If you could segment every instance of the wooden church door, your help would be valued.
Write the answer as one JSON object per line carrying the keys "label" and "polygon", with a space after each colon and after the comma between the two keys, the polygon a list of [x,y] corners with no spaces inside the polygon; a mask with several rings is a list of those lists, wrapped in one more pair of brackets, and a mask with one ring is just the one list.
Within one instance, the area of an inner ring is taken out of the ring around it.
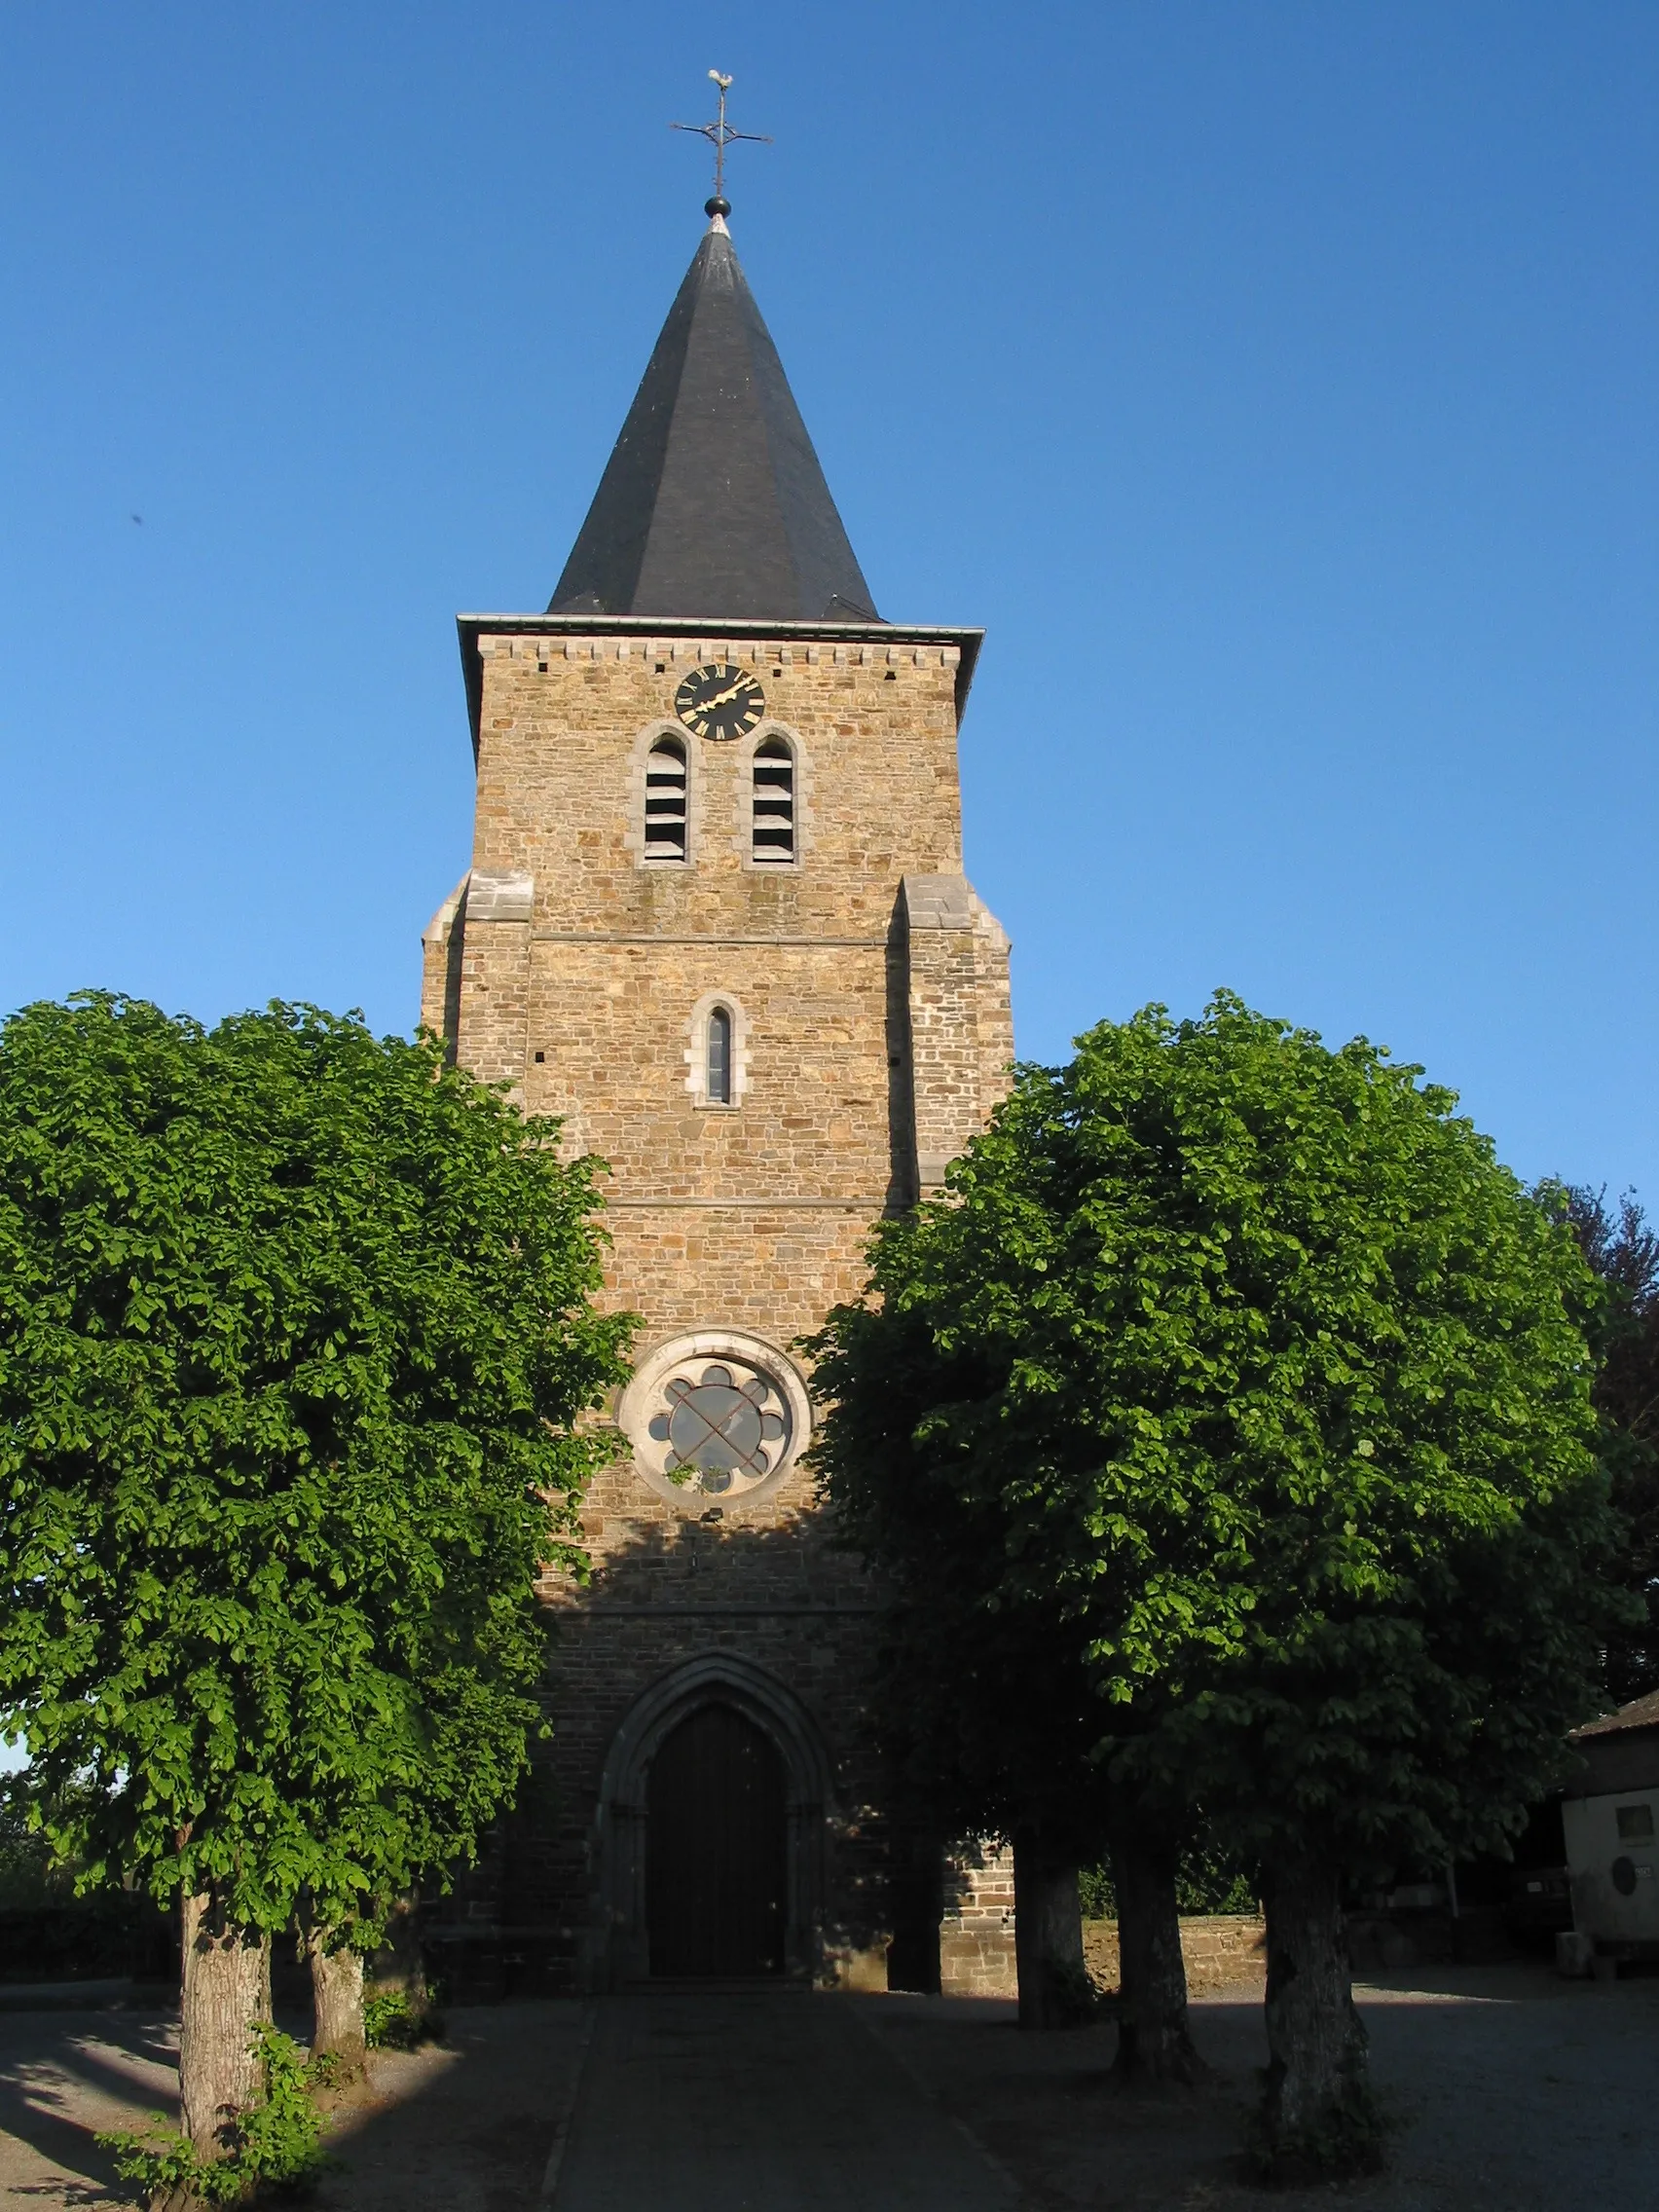
{"label": "wooden church door", "polygon": [[664,1740],[652,1761],[647,1786],[646,1915],[650,1974],[661,1977],[736,1977],[783,1972],[788,1857],[785,1779],[781,1754],[761,1731],[731,1707],[713,1703],[694,1712]]}

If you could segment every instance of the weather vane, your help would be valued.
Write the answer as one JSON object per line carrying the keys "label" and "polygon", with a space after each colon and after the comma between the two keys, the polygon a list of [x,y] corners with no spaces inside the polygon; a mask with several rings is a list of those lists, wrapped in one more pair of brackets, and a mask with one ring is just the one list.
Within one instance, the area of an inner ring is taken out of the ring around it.
{"label": "weather vane", "polygon": [[733,142],[772,143],[770,136],[741,132],[727,124],[725,111],[726,93],[733,79],[712,68],[707,74],[719,89],[719,112],[716,121],[705,125],[672,124],[671,128],[703,135],[715,148],[714,195],[704,207],[711,217],[725,217],[732,211],[724,194],[723,174],[726,147]]}

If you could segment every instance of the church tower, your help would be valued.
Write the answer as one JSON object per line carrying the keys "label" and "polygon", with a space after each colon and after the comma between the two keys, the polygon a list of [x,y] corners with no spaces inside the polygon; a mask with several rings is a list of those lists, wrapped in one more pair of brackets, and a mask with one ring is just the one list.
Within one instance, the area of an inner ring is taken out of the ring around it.
{"label": "church tower", "polygon": [[[566,1147],[608,1161],[608,1299],[644,1315],[634,1378],[614,1411],[629,1455],[592,1487],[583,1514],[593,1583],[544,1586],[559,1622],[550,1674],[551,1763],[505,1834],[489,1880],[444,1935],[458,1980],[526,1991],[608,1987],[641,1976],[784,1974],[883,1987],[887,1972],[930,1978],[927,1880],[895,1857],[864,1707],[878,1602],[854,1562],[828,1543],[801,1460],[815,1416],[797,1341],[862,1285],[871,1225],[932,1189],[1002,1092],[1012,1053],[1007,940],[963,874],[956,735],[982,633],[878,616],[774,348],[735,256],[719,198],[546,613],[463,616],[459,622],[478,775],[472,867],[426,932],[423,1015],[468,1070],[513,1086],[527,1111],[563,1117]],[[946,1928],[945,1986],[988,1987],[1007,1973],[1006,1915],[983,1884]]]}

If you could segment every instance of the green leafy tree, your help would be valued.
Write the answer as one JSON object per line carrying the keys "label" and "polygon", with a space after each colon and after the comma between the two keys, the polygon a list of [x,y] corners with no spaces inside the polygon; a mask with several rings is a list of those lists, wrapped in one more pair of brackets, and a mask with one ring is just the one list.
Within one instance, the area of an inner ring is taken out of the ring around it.
{"label": "green leafy tree", "polygon": [[1567,1221],[1606,1297],[1594,1336],[1600,1362],[1593,1394],[1602,1423],[1602,1450],[1611,1482],[1612,1500],[1626,1527],[1615,1576],[1636,1601],[1628,1620],[1613,1626],[1604,1650],[1604,1678],[1609,1702],[1616,1707],[1659,1689],[1659,1238],[1631,1192],[1609,1206],[1604,1192],[1556,1183],[1539,1187],[1539,1198]]}
{"label": "green leafy tree", "polygon": [[469,1853],[525,1770],[544,1652],[534,1583],[546,1561],[579,1566],[573,1504],[605,1443],[577,1420],[623,1373],[629,1318],[596,1313],[602,1251],[590,1164],[559,1161],[554,1124],[523,1120],[505,1096],[446,1066],[436,1042],[374,1038],[358,1020],[282,1005],[204,1030],[138,1002],[91,994],[27,1009],[0,1029],[0,1723],[25,1735],[56,1848],[91,1885],[121,1875],[183,1905],[185,1943],[181,2088],[186,2133],[206,2154],[261,2090],[251,2023],[264,2008],[269,1936],[304,1906],[326,1945],[373,1922],[397,1890]]}
{"label": "green leafy tree", "polygon": [[869,1300],[832,1321],[829,1387],[841,1395],[886,1340],[858,1316],[891,1309],[923,1332],[963,1381],[919,1419],[902,1403],[908,1443],[862,1476],[845,1454],[831,1457],[829,1488],[871,1527],[880,1510],[863,1486],[912,1475],[914,1455],[982,1521],[999,1568],[985,1604],[1044,1616],[1081,1650],[1102,1706],[1100,1755],[1113,1782],[1198,1805],[1262,1870],[1269,1931],[1268,2028],[1272,2057],[1259,2149],[1270,2169],[1364,2164],[1377,2150],[1361,2025],[1351,2002],[1341,1909],[1344,1877],[1499,1845],[1561,1767],[1563,1730],[1595,1707],[1595,1647],[1613,1604],[1603,1573],[1614,1532],[1596,1454],[1587,1330],[1598,1295],[1571,1235],[1505,1171],[1446,1092],[1359,1039],[1336,1051],[1222,995],[1200,1020],[1173,1023],[1161,1008],[1088,1031],[1065,1069],[1031,1068],[952,1174],[949,1197],[879,1232]]}
{"label": "green leafy tree", "polygon": [[[1259,1909],[1259,1871],[1254,1865],[1243,1862],[1225,1840],[1201,1828],[1181,1853],[1175,1883],[1177,1907],[1182,1916],[1254,1916]],[[1086,1917],[1113,1920],[1118,1910],[1110,1864],[1085,1870],[1079,1881]]]}
{"label": "green leafy tree", "polygon": [[1099,1748],[1118,1714],[1099,1697],[1084,1638],[1052,1591],[1014,1587],[1007,1552],[1012,1524],[997,1486],[964,1479],[973,1423],[1007,1382],[1009,1360],[999,1348],[951,1326],[933,1268],[938,1232],[964,1226],[956,1208],[934,1208],[883,1227],[875,1249],[874,1296],[835,1310],[812,1345],[816,1389],[828,1405],[814,1458],[843,1535],[879,1567],[891,1599],[879,1676],[881,1725],[901,1798],[914,1824],[950,1837],[998,1833],[1013,1843],[1020,2024],[1038,2029],[1076,2025],[1088,1988],[1082,1949],[1079,1877],[1108,1847],[1122,1866],[1119,2073],[1192,2080],[1198,2068],[1188,2031],[1173,1863],[1186,1807],[1112,1783]]}
{"label": "green leafy tree", "polygon": [[47,1838],[40,1788],[36,1779],[27,1768],[0,1775],[0,1909],[39,1907],[75,1897],[74,1868],[56,1859]]}

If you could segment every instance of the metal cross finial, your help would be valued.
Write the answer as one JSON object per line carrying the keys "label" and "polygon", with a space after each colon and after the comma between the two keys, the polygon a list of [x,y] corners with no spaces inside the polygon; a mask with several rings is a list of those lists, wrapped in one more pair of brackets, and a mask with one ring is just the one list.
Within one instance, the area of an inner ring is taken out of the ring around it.
{"label": "metal cross finial", "polygon": [[772,143],[770,136],[741,132],[727,124],[725,110],[726,92],[733,81],[731,77],[712,68],[707,74],[718,87],[719,110],[717,120],[706,125],[671,124],[671,128],[703,135],[715,148],[715,195],[704,206],[711,218],[730,215],[730,205],[724,196],[723,173],[726,147],[733,142]]}

